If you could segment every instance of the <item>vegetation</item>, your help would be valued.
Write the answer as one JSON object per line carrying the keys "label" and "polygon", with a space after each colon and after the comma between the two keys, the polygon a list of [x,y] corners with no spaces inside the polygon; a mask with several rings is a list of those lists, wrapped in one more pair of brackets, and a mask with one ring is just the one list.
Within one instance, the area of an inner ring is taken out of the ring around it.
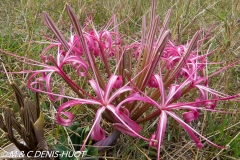
{"label": "vegetation", "polygon": [[[30,84],[40,77],[36,75],[29,78],[33,81],[28,81],[30,70],[45,71],[39,66],[28,65],[30,59],[38,61],[43,57],[42,50],[54,41],[59,41],[59,37],[48,29],[54,26],[48,16],[44,11],[48,12],[65,37],[70,37],[77,27],[72,22],[72,29],[68,15],[71,10],[67,7],[68,13],[67,15],[65,4],[71,4],[81,24],[88,26],[88,21],[93,21],[96,30],[100,31],[115,12],[118,23],[119,34],[124,44],[131,44],[128,53],[134,53],[136,59],[128,57],[131,61],[127,62],[127,67],[118,69],[117,73],[125,76],[123,80],[128,81],[136,91],[141,93],[146,88],[157,88],[164,93],[163,87],[167,88],[173,80],[171,72],[169,78],[161,79],[161,72],[153,72],[159,84],[165,87],[156,86],[156,80],[150,76],[150,85],[143,77],[150,72],[145,71],[136,79],[136,88],[130,80],[134,76],[130,63],[138,63],[136,48],[142,45],[138,43],[143,33],[142,26],[142,16],[146,14],[147,29],[151,31],[152,21],[150,17],[150,1],[126,0],[116,1],[106,0],[95,1],[91,0],[79,1],[74,0],[64,1],[37,1],[23,0],[16,3],[9,1],[2,1],[0,13],[1,17],[0,34],[1,52],[15,53],[28,59],[16,58],[2,53],[1,58],[7,71],[11,72],[10,76],[27,94],[31,93],[23,86],[27,85],[34,90],[34,86]],[[168,119],[164,140],[158,139],[157,146],[154,141],[147,142],[144,137],[152,137],[157,128],[166,129],[158,126],[161,121],[155,118],[147,121],[143,118],[155,112],[154,107],[144,113],[134,111],[131,106],[136,105],[135,103],[126,106],[132,115],[131,118],[139,124],[142,129],[140,138],[136,125],[123,115],[124,109],[119,110],[116,115],[122,115],[121,119],[128,123],[124,127],[114,123],[115,127],[124,133],[120,137],[114,146],[99,152],[99,156],[116,159],[155,159],[159,154],[161,144],[161,159],[212,159],[216,158],[227,159],[236,159],[240,158],[239,141],[240,137],[239,124],[239,98],[232,101],[218,101],[216,109],[232,113],[226,114],[219,112],[210,112],[203,110],[197,113],[192,110],[188,112],[176,111],[180,116],[183,112],[183,118],[191,124],[194,129],[215,143],[229,148],[219,148],[200,142],[206,142],[201,138],[199,144],[194,137],[190,136],[201,150],[196,147],[184,130],[184,125],[178,125],[172,113],[165,112],[173,117]],[[208,89],[207,98],[220,100],[219,96],[228,100],[238,97],[229,95],[237,95],[239,91],[239,64],[235,62],[239,60],[240,2],[236,1],[230,1],[225,0],[217,1],[190,0],[185,2],[179,1],[171,1],[167,3],[156,2],[156,11],[160,16],[157,31],[163,26],[164,16],[168,21],[168,9],[172,7],[168,28],[171,33],[171,39],[175,47],[183,44],[196,46],[198,37],[206,38],[204,43],[197,49],[196,56],[214,52],[208,55],[203,77],[207,77],[208,82],[206,87],[210,87],[218,92]],[[60,86],[65,87],[65,95],[76,97],[80,95],[73,85],[65,86],[66,79],[61,79],[62,73],[51,77],[54,81],[49,80],[52,88],[45,94],[41,94],[41,105],[46,123],[47,132],[45,136],[50,146],[59,143],[63,134],[71,137],[72,131],[67,129],[59,131],[58,123],[67,126],[71,125],[65,118],[73,119],[64,111],[66,117],[61,117],[62,109],[69,106],[69,102],[66,97],[59,101],[55,101],[58,97],[51,95],[50,91],[63,94]],[[97,110],[98,115],[94,113],[94,107],[78,107],[86,102],[73,101],[74,106],[67,111],[75,115],[74,121],[79,122],[82,128],[92,127],[92,121],[98,119],[103,110]],[[75,68],[66,66],[61,69],[81,88],[94,97],[98,95],[97,90],[99,86],[94,88],[96,81],[91,81],[91,86],[86,83],[87,78],[80,78],[75,72]],[[6,107],[14,109],[15,102],[14,93],[8,86],[7,78],[2,67],[0,92],[2,109]],[[107,135],[112,132],[111,120],[112,115],[107,112],[103,117],[101,124]],[[194,90],[178,99],[182,102],[192,102],[202,91],[198,86],[199,91]],[[114,73],[117,63],[113,60],[109,60],[110,66],[112,65],[103,77],[106,82],[110,78],[109,72]],[[107,67],[106,63],[101,62],[101,59],[96,57],[96,65],[100,72],[104,72]],[[108,86],[119,88],[121,83],[114,83],[109,82]],[[51,48],[45,57],[49,58],[55,52]],[[97,141],[103,138],[100,134],[91,137]],[[125,128],[132,123],[134,131]],[[211,107],[206,109],[215,109],[215,103],[210,103]],[[6,145],[5,139],[0,141],[2,147]],[[196,73],[192,69],[192,73],[186,72],[189,77]],[[139,95],[134,95],[128,98],[139,99]],[[26,74],[14,74],[23,70]],[[104,85],[95,73],[100,85]],[[163,71],[163,76],[168,74],[167,69]],[[57,121],[54,114],[58,108]],[[149,63],[140,66],[143,70]],[[186,82],[183,77],[179,77],[181,82]],[[145,102],[151,101],[148,97],[155,98],[146,96]],[[112,81],[117,81],[116,77],[112,77]],[[120,98],[121,102],[128,96]],[[148,146],[156,146],[158,150]],[[85,129],[78,128],[82,133]],[[119,98],[113,104],[118,104]],[[164,31],[167,38],[169,33]],[[47,64],[52,66],[54,61]],[[124,134],[130,135],[139,138],[134,138]],[[90,67],[94,72],[94,65]],[[71,142],[65,146],[72,146]],[[48,28],[42,23],[47,23]],[[64,46],[64,41],[59,42]],[[195,51],[194,47],[189,49]],[[155,91],[149,89],[150,93]],[[93,78],[94,73],[90,72]],[[67,62],[72,63],[71,59]],[[107,109],[112,112],[111,108]],[[80,59],[77,63],[81,63]],[[187,131],[191,135],[191,131]]]}

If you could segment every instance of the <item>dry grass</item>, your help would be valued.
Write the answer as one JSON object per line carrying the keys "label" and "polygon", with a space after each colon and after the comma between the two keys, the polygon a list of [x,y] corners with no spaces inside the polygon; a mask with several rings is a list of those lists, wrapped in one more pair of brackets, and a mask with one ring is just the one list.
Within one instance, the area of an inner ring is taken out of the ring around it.
{"label": "dry grass", "polygon": [[[38,43],[41,41],[45,41],[43,33],[48,34],[50,33],[41,21],[41,15],[42,11],[47,11],[63,31],[67,31],[69,26],[65,26],[67,19],[64,10],[65,3],[69,3],[74,8],[83,23],[85,15],[84,11],[89,14],[94,16],[94,22],[97,27],[101,27],[110,18],[113,13],[117,13],[119,22],[128,19],[120,27],[120,31],[125,37],[125,41],[131,41],[130,36],[137,40],[140,36],[141,20],[141,16],[147,12],[151,2],[144,0],[66,0],[61,1],[49,0],[15,0],[11,1],[3,0],[0,3],[0,48],[24,56],[38,60],[41,52],[45,45]],[[205,48],[211,44],[212,48],[217,48],[216,53],[211,56],[211,61],[218,62],[222,62],[222,64],[209,66],[209,73],[240,58],[240,2],[236,0],[215,0],[211,1],[203,0],[196,0],[176,1],[172,0],[167,2],[158,1],[157,11],[163,18],[168,8],[172,7],[173,11],[169,27],[172,33],[172,37],[180,42],[185,42],[199,29],[208,30],[213,23],[214,27],[211,33],[212,37],[206,44]],[[162,151],[162,159],[197,159],[201,160],[218,159],[238,159],[240,156],[240,132],[239,127],[240,120],[239,103],[225,102],[227,103],[220,103],[218,107],[225,110],[237,110],[237,114],[226,115],[215,113],[202,113],[201,118],[193,126],[204,135],[220,145],[229,145],[230,149],[222,150],[218,149],[206,144],[203,150],[198,150],[190,140],[184,131],[173,123],[169,123]],[[148,147],[148,144],[140,140],[132,138],[123,134],[116,145],[100,155],[109,157],[106,159],[153,159],[156,155],[156,150]],[[211,87],[229,94],[237,94],[240,90],[240,67],[237,65],[232,68],[225,71],[210,81]],[[57,105],[50,102],[46,96],[42,96],[42,103],[49,104],[43,108],[47,122],[47,131],[46,135],[53,144],[54,136],[56,125],[53,114]],[[8,87],[8,83],[4,74],[0,72],[0,107],[12,107],[14,104],[14,98],[13,91]],[[18,71],[31,67],[20,63],[15,59],[1,55],[8,71]],[[84,118],[91,120],[93,115],[85,113],[90,110],[84,109],[79,112],[78,120],[85,126],[91,124],[84,122]],[[13,75],[16,83],[20,86],[24,88],[28,75]],[[142,125],[144,135],[148,136],[148,130],[152,130],[156,125],[151,128],[147,128],[149,124]],[[1,144],[4,145],[7,141],[1,138]],[[103,125],[111,126],[103,121]],[[26,96],[29,92],[25,88]]]}

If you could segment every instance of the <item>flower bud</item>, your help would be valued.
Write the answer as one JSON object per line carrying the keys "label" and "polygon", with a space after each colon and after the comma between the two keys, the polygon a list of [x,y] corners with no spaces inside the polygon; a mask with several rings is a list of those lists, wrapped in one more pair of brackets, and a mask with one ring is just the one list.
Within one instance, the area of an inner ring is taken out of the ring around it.
{"label": "flower bud", "polygon": [[190,123],[191,122],[199,117],[199,112],[197,110],[193,110],[188,112],[183,113],[183,117],[186,123]]}

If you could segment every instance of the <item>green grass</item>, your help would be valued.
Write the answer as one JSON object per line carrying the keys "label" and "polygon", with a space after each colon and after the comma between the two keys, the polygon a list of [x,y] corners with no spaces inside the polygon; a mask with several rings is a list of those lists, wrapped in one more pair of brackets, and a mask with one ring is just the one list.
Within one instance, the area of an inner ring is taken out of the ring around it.
{"label": "green grass", "polygon": [[[14,1],[2,0],[0,3],[0,48],[10,52],[37,60],[40,60],[40,54],[45,45],[38,42],[45,41],[44,37],[41,33],[52,36],[51,32],[45,26],[42,22],[42,11],[48,12],[61,29],[68,35],[69,25],[65,29],[63,24],[69,22],[64,8],[66,3],[69,3],[75,10],[81,22],[84,22],[85,16],[85,12],[89,15],[93,15],[95,26],[99,28],[106,23],[113,13],[117,13],[118,22],[126,20],[120,27],[120,32],[124,37],[124,41],[133,41],[128,37],[130,36],[137,40],[140,36],[141,22],[141,18],[143,14],[148,13],[150,5],[150,0],[65,0],[61,1],[49,0],[28,0]],[[212,43],[212,47],[217,49],[216,53],[211,56],[210,60],[216,62],[222,62],[224,64],[207,66],[210,73],[225,65],[240,59],[240,1],[218,0],[209,1],[205,0],[196,0],[176,1],[172,0],[170,1],[159,1],[157,4],[157,12],[162,19],[171,6],[173,10],[169,26],[172,33],[172,38],[184,44],[198,29],[208,30],[213,23],[214,27],[211,33],[212,38],[206,44]],[[229,110],[237,110],[236,114],[225,115],[217,113],[208,113],[202,112],[198,121],[193,123],[193,126],[204,135],[220,145],[230,145],[228,149],[221,150],[213,147],[206,143],[203,150],[198,150],[190,139],[182,129],[175,123],[169,123],[161,154],[163,159],[220,159],[239,159],[240,155],[240,120],[239,103],[227,102],[218,104],[218,109]],[[150,159],[156,156],[156,150],[148,147],[146,143],[123,134],[114,147],[111,148],[100,155],[106,156],[110,159]],[[210,80],[211,87],[220,91],[230,94],[237,94],[240,90],[240,67],[237,65],[220,74],[216,77]],[[4,74],[0,73],[0,107],[12,107],[15,105],[13,92],[8,85],[7,78]],[[49,141],[55,139],[53,134],[56,129],[56,123],[51,112],[58,106],[48,100],[46,96],[42,95],[42,101],[44,113],[47,119],[47,124]],[[5,64],[8,71],[18,71],[31,67],[20,63],[11,57],[0,54],[1,58]],[[91,122],[93,115],[87,108],[82,107],[77,118],[82,126],[89,126],[91,123],[84,122],[84,118]],[[27,75],[12,75],[19,86],[24,87],[27,81]],[[142,125],[143,130],[142,134],[148,136],[147,130],[153,130],[157,125],[147,128],[151,122]],[[0,139],[0,146],[6,145],[6,139]],[[103,125],[111,127],[105,121]]]}

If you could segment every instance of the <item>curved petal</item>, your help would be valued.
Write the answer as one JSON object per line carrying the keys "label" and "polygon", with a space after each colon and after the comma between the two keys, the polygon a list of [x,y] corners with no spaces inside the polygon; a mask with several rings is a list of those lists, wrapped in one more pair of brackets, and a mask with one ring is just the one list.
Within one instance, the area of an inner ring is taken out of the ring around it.
{"label": "curved petal", "polygon": [[[88,67],[87,63],[77,56],[72,56],[74,55],[70,56],[69,56],[65,59],[64,60],[60,65],[59,67],[61,68],[64,64],[69,63],[74,67],[76,68],[77,72],[78,75],[81,76],[86,76],[88,72]],[[83,69],[85,71],[80,71]]]}
{"label": "curved petal", "polygon": [[120,123],[113,123],[113,126],[118,130],[123,133],[131,136],[136,138],[139,136],[130,131],[128,129],[126,126]]}
{"label": "curved petal", "polygon": [[100,40],[103,44],[104,42],[104,47],[107,48],[111,48],[112,46],[112,37],[109,31],[103,30],[105,31],[101,31],[100,36]]}
{"label": "curved petal", "polygon": [[[50,72],[46,77],[46,90],[48,93],[52,93],[51,84],[51,76],[53,73],[54,72]],[[48,95],[50,99],[50,100],[55,101],[61,100],[63,98],[60,96],[57,98],[55,98],[52,94],[48,94]],[[60,95],[64,95],[64,88],[61,84],[60,87]]]}
{"label": "curved petal", "polygon": [[48,58],[49,57],[45,55],[45,51],[46,52],[52,48],[60,45],[60,42],[59,44],[57,43],[51,43],[50,45],[43,49],[42,53],[41,54],[41,58],[44,63],[48,63],[49,62]]}
{"label": "curved petal", "polygon": [[84,36],[86,40],[89,50],[90,51],[92,51],[94,48],[94,41],[92,37],[93,36],[87,35],[89,34],[84,34]]}
{"label": "curved petal", "polygon": [[81,57],[83,55],[82,46],[81,46],[79,37],[76,35],[71,35],[69,45],[74,54],[75,55]]}
{"label": "curved petal", "polygon": [[[81,148],[80,151],[84,151],[83,150],[91,134],[93,136],[91,137],[98,139],[96,140],[100,139],[101,140],[105,138],[105,134],[103,129],[102,131],[102,127],[101,129],[100,124],[101,115],[105,109],[105,107],[100,107],[98,110],[96,116],[95,114],[95,119],[91,129],[90,130],[85,140],[84,139],[84,143],[83,143]],[[97,134],[101,134],[102,135],[97,135]],[[96,131],[95,132],[95,133],[92,132]]]}
{"label": "curved petal", "polygon": [[135,93],[133,94],[132,94],[126,98],[121,102],[117,105],[116,110],[119,111],[121,106],[125,103],[127,102],[136,101],[136,100],[146,102],[151,104],[159,108],[160,108],[159,104],[147,97],[144,97],[139,94],[140,93]]}
{"label": "curved petal", "polygon": [[189,135],[194,141],[195,142],[197,147],[201,149],[203,146],[203,145],[195,135],[193,132],[194,132],[209,143],[216,147],[221,148],[226,148],[222,146],[220,146],[212,142],[205,137],[203,136],[199,133],[186,123],[174,113],[170,111],[166,111],[166,113],[170,115],[172,117],[187,131]]}
{"label": "curved petal", "polygon": [[126,132],[132,132],[133,135],[137,135],[135,136],[138,137],[144,140],[148,141],[150,140],[140,135],[132,128],[126,124],[128,123],[129,123],[133,126],[137,126],[137,125],[133,120],[133,124],[130,120],[132,119],[129,118],[129,121],[128,120],[128,119],[124,119],[127,121],[129,122],[127,122],[127,123],[121,118],[116,112],[115,108],[111,105],[107,105],[107,109],[113,113],[113,114],[119,121],[121,123],[125,126],[128,131]]}
{"label": "curved petal", "polygon": [[180,92],[181,92],[182,89],[190,83],[192,82],[189,80],[189,78],[185,80],[182,84],[178,86],[174,92],[170,94],[168,94],[166,102],[167,105],[173,97]]}
{"label": "curved petal", "polygon": [[98,109],[96,113],[94,121],[95,121],[95,126],[93,126],[92,137],[93,140],[99,141],[105,139],[105,133],[104,131],[100,126],[101,115],[102,113],[105,109],[105,107],[102,107]]}
{"label": "curved petal", "polygon": [[[63,112],[63,110],[74,106],[80,104],[98,104],[99,106],[99,102],[98,102],[94,100],[90,100],[80,99],[78,100],[71,100],[62,104],[63,105],[60,105],[57,111],[56,115],[56,119],[59,124],[64,126],[68,126],[71,125],[74,117],[72,113],[68,112]],[[62,118],[61,114],[65,115],[66,117],[67,118]]]}
{"label": "curved petal", "polygon": [[108,103],[110,103],[118,96],[123,93],[128,91],[132,91],[133,90],[132,87],[128,86],[123,86],[125,87],[122,87],[114,92],[114,94],[113,92],[111,96],[108,100]]}
{"label": "curved petal", "polygon": [[67,117],[66,118],[62,118],[62,116],[58,115],[60,116],[56,116],[56,120],[60,125],[65,126],[70,126],[71,125],[74,118],[74,115],[72,113],[68,112],[62,112],[63,115]]}
{"label": "curved petal", "polygon": [[178,89],[180,86],[176,84],[172,84],[169,89],[169,91],[167,99],[169,99],[169,95],[172,95],[170,96],[176,99],[180,98],[182,93],[182,91],[180,88],[178,91]]}
{"label": "curved petal", "polygon": [[110,94],[110,93],[112,89],[113,88],[115,83],[116,83],[118,76],[114,75],[112,75],[109,79],[106,85],[105,89],[105,93],[104,98],[106,102],[109,98]]}
{"label": "curved petal", "polygon": [[89,80],[89,82],[94,91],[101,102],[105,101],[103,99],[103,94],[104,92],[96,82],[94,79],[90,79],[92,80]]}
{"label": "curved petal", "polygon": [[[43,73],[41,72],[37,72],[35,73],[34,73],[31,75],[30,76],[28,79],[27,85],[29,89],[30,89],[35,92],[39,92],[43,90],[44,84],[40,82],[42,81],[42,77],[38,78],[36,78],[37,75]],[[37,86],[38,84],[38,88],[37,88],[33,86]]]}
{"label": "curved petal", "polygon": [[[128,117],[130,115],[126,115],[129,113],[126,113],[126,109],[127,110],[126,108],[124,112],[123,112],[120,110],[116,110],[116,115],[117,113],[119,117],[130,127],[136,132],[139,133],[141,131],[141,127],[134,121]],[[116,126],[120,126],[122,125],[118,125]],[[118,118],[117,121],[119,122]],[[122,127],[124,127],[123,125]],[[127,128],[126,130],[128,130]]]}

